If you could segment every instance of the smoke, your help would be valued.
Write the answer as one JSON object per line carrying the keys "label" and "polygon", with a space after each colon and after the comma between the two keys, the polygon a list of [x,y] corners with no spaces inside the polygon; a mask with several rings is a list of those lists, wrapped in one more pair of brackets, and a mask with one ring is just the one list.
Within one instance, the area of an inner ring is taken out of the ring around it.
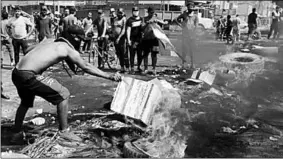
{"label": "smoke", "polygon": [[152,123],[149,128],[152,133],[149,137],[140,141],[145,148],[147,153],[154,157],[170,158],[181,157],[185,157],[186,141],[190,136],[191,132],[190,123],[191,119],[189,114],[186,109],[181,108],[181,97],[177,91],[170,89],[162,89],[163,97],[161,102],[160,102],[155,111],[153,116]]}

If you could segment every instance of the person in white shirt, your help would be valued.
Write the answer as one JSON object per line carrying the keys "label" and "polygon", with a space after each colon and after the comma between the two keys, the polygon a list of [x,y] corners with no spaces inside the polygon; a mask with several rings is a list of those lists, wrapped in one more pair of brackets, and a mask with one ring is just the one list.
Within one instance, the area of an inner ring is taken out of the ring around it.
{"label": "person in white shirt", "polygon": [[[12,38],[12,42],[14,49],[15,63],[16,65],[19,61],[19,58],[20,48],[22,48],[24,56],[25,54],[26,56],[27,52],[28,44],[26,39],[30,36],[34,29],[34,25],[31,21],[31,20],[27,18],[22,16],[22,11],[20,7],[18,6],[17,5],[14,9],[15,13],[14,17],[12,17],[9,21],[7,25],[8,33],[11,33],[8,35]],[[26,27],[29,26],[30,28],[28,34]]]}
{"label": "person in white shirt", "polygon": [[[82,23],[85,33],[92,27],[93,20],[92,19],[92,14],[93,13],[89,12],[87,17],[83,19],[83,22]],[[91,40],[94,35],[95,34],[91,31],[86,35],[85,36],[87,37],[84,42],[83,49],[83,51],[89,51],[90,49],[91,44]]]}
{"label": "person in white shirt", "polygon": [[270,37],[272,34],[273,32],[273,38],[274,40],[279,33],[279,26],[280,16],[279,7],[277,6],[275,10],[275,11],[272,12],[272,23],[270,29],[270,31],[268,35],[268,39],[270,39]]}
{"label": "person in white shirt", "polygon": [[240,20],[239,15],[236,15],[235,20],[234,18],[232,22],[233,26],[233,33],[232,31],[233,35],[233,42],[237,41],[238,42],[240,38]]}

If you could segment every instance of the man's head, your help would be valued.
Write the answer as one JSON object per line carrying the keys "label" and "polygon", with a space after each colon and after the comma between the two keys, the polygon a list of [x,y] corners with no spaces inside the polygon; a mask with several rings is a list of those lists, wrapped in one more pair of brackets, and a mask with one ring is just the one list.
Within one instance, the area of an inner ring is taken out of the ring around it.
{"label": "man's head", "polygon": [[60,17],[60,13],[57,11],[54,13],[55,17]]}
{"label": "man's head", "polygon": [[227,19],[231,19],[231,15],[227,15]]}
{"label": "man's head", "polygon": [[75,7],[71,7],[70,10],[70,14],[74,14],[75,16],[76,12],[76,8]]}
{"label": "man's head", "polygon": [[92,18],[92,13],[90,12],[89,11],[88,16],[89,19]]}
{"label": "man's head", "polygon": [[48,12],[48,10],[47,6],[43,5],[43,7],[42,5],[40,9],[41,15],[46,16]]}
{"label": "man's head", "polygon": [[252,11],[254,14],[256,12],[256,8],[253,8]]}
{"label": "man's head", "polygon": [[148,13],[149,17],[153,17],[155,13],[155,9],[153,7],[149,7],[148,9]]}
{"label": "man's head", "polygon": [[63,38],[67,39],[74,47],[77,50],[81,49],[80,48],[81,41],[84,40],[85,36],[84,29],[77,25],[72,25],[70,26],[69,26],[67,30],[62,34]]}
{"label": "man's head", "polygon": [[110,16],[112,17],[116,17],[115,9],[114,8],[110,8]]}
{"label": "man's head", "polygon": [[188,2],[186,6],[187,6],[188,13],[191,13],[192,12],[194,7],[194,3],[192,2]]}
{"label": "man's head", "polygon": [[6,11],[2,11],[2,20],[8,19],[8,13]]}
{"label": "man's head", "polygon": [[124,15],[124,11],[123,8],[119,8],[117,11],[117,15],[120,20]]}
{"label": "man's head", "polygon": [[139,15],[139,8],[137,7],[133,7],[132,9],[132,13],[134,17],[138,17]]}
{"label": "man's head", "polygon": [[15,6],[13,10],[14,10],[15,16],[16,17],[18,18],[21,14],[21,10],[22,11],[20,7],[21,6]]}
{"label": "man's head", "polygon": [[67,7],[64,11],[64,15],[67,16],[70,14],[70,11]]}
{"label": "man's head", "polygon": [[104,16],[104,11],[101,9],[99,9],[98,12],[98,17],[101,18]]}

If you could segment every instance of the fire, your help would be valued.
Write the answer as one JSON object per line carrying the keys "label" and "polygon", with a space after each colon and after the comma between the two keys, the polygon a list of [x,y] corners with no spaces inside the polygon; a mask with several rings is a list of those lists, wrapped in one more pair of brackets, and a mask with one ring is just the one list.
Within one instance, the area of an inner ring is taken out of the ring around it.
{"label": "fire", "polygon": [[190,137],[191,131],[189,124],[191,120],[189,113],[185,109],[181,108],[181,96],[174,90],[163,90],[163,98],[157,107],[153,116],[152,123],[149,128],[152,133],[148,138],[140,140],[142,146],[145,151],[153,157],[164,157],[168,158],[175,157],[185,157],[185,150],[187,146],[186,143],[187,139]]}

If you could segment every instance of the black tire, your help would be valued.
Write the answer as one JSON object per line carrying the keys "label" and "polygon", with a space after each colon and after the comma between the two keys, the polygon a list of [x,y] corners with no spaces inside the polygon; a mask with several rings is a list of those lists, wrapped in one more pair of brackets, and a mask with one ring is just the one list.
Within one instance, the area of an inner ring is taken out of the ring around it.
{"label": "black tire", "polygon": [[127,142],[124,144],[123,151],[124,157],[129,158],[150,158],[149,156],[138,149],[131,143],[133,142]]}

